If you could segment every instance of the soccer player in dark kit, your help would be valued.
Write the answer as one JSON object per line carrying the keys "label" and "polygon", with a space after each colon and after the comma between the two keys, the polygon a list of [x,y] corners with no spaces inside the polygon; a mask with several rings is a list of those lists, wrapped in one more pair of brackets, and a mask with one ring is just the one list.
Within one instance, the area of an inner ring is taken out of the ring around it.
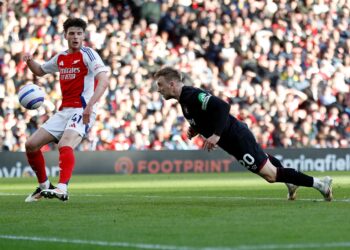
{"label": "soccer player in dark kit", "polygon": [[245,123],[238,120],[233,116],[229,114],[230,108],[229,104],[217,97],[201,89],[183,85],[180,72],[170,67],[166,67],[156,72],[155,76],[159,93],[167,100],[172,99],[176,99],[181,106],[184,116],[190,124],[188,135],[190,139],[198,134],[202,135],[205,139],[203,147],[206,150],[211,151],[218,145],[228,153],[232,155],[246,168],[252,172],[259,175],[270,183],[279,182],[286,183],[288,190],[288,200],[296,200],[296,191],[299,186],[312,187],[318,190],[323,196],[326,201],[332,201],[332,179],[328,176],[321,180],[321,179],[309,176],[292,168],[284,168],[279,160],[273,156],[265,153],[257,143],[254,136]]}

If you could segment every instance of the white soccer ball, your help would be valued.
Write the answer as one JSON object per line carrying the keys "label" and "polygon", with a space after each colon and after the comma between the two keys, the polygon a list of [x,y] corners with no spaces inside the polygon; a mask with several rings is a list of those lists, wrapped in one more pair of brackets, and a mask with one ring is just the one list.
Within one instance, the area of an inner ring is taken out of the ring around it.
{"label": "white soccer ball", "polygon": [[36,109],[40,107],[44,101],[45,95],[44,91],[38,85],[32,84],[27,84],[20,88],[18,95],[19,101],[22,106],[27,109]]}

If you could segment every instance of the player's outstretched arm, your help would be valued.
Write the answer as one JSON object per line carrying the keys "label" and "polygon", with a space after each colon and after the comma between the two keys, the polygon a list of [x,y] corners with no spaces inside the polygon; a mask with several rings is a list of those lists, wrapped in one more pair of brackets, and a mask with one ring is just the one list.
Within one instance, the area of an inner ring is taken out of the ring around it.
{"label": "player's outstretched arm", "polygon": [[212,119],[214,127],[214,134],[219,136],[220,137],[226,125],[226,123],[229,117],[230,107],[230,105],[226,102],[219,98],[215,96],[211,96],[208,102],[207,107],[207,112],[210,116]]}
{"label": "player's outstretched arm", "polygon": [[108,84],[108,79],[107,72],[101,72],[97,74],[96,79],[98,80],[98,84],[95,90],[93,95],[87,104],[87,105],[84,110],[83,115],[83,122],[84,124],[88,124],[90,119],[90,114],[91,116],[93,106],[101,97],[107,88],[109,83]]}
{"label": "player's outstretched arm", "polygon": [[32,55],[28,53],[26,53],[23,57],[23,59],[26,63],[31,71],[37,76],[42,76],[46,74],[41,67],[41,65],[34,60]]}

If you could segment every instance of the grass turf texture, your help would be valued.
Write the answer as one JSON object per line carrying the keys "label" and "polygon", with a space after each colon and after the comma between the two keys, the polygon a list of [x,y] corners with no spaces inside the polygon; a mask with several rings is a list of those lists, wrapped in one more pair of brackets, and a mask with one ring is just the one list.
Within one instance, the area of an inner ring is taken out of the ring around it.
{"label": "grass turf texture", "polygon": [[[65,203],[58,200],[43,200],[33,203],[24,203],[25,196],[35,189],[35,178],[7,179],[0,179],[0,249],[110,249],[171,249],[175,250],[186,249],[245,249],[341,249],[350,248],[350,173],[342,172],[329,172],[333,178],[334,202],[321,202],[321,194],[314,189],[302,188],[298,190],[298,201],[286,201],[287,190],[284,184],[269,184],[257,176],[250,173],[150,175],[119,176],[73,176],[70,186],[70,200]],[[326,173],[309,173],[322,178]]]}

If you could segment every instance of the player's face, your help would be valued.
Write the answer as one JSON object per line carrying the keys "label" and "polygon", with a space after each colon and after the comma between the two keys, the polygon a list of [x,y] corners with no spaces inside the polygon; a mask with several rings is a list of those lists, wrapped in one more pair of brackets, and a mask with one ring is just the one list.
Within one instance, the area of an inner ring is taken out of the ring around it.
{"label": "player's face", "polygon": [[165,78],[162,76],[158,78],[157,84],[158,88],[158,92],[162,95],[164,99],[168,100],[169,99],[174,98],[173,91],[173,84],[170,83],[172,82],[167,82]]}
{"label": "player's face", "polygon": [[68,46],[71,51],[75,51],[80,50],[80,49],[85,38],[85,33],[82,28],[78,27],[70,27],[65,34],[65,37],[68,42]]}

